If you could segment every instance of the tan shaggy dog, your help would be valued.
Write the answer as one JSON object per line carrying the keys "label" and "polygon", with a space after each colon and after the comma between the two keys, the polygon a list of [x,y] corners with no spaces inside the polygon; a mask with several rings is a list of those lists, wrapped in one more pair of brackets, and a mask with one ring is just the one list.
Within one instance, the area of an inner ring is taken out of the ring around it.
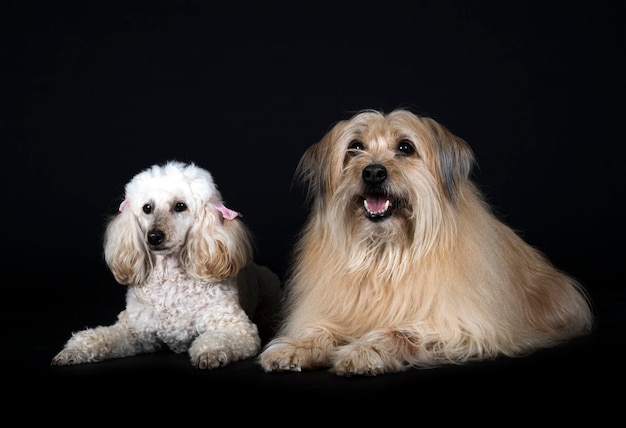
{"label": "tan shaggy dog", "polygon": [[558,269],[494,215],[470,177],[475,157],[467,143],[433,120],[401,109],[385,114],[369,109],[335,125],[319,142],[308,149],[298,165],[296,176],[308,185],[312,208],[294,253],[294,263],[287,282],[284,318],[277,334],[262,351],[258,360],[265,371],[300,371],[304,369],[328,368],[338,375],[375,375],[402,371],[412,367],[431,367],[444,364],[525,355],[539,348],[552,346],[592,331],[594,319],[588,297],[578,282]]}

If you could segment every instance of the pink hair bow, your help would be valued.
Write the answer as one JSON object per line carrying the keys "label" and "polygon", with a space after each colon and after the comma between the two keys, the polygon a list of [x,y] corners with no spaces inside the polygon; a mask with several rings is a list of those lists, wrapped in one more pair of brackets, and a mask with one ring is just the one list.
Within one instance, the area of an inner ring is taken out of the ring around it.
{"label": "pink hair bow", "polygon": [[220,204],[216,206],[217,209],[222,215],[225,219],[232,220],[239,216],[243,217],[244,216],[240,213],[236,211],[232,210],[228,208],[223,204]]}

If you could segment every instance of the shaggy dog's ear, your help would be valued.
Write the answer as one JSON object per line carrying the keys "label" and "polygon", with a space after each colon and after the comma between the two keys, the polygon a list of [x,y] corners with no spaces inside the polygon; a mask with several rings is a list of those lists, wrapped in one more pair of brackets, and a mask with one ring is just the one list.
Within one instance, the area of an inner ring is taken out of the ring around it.
{"label": "shaggy dog's ear", "polygon": [[125,209],[110,219],[106,227],[104,237],[104,254],[106,263],[116,279],[120,284],[127,285],[138,285],[144,283],[147,278],[150,271],[151,262],[147,252],[138,222],[130,209]]}
{"label": "shaggy dog's ear", "polygon": [[325,192],[329,185],[329,172],[321,165],[328,165],[324,161],[324,156],[325,148],[323,146],[327,136],[323,140],[309,147],[302,156],[296,168],[292,184],[304,185],[306,191],[305,194],[309,202],[317,197],[322,199]]}
{"label": "shaggy dog's ear", "polygon": [[335,152],[342,152],[345,150],[336,144],[348,122],[346,121],[340,121],[317,142],[309,147],[302,156],[298,164],[294,175],[293,184],[300,184],[304,186],[307,202],[314,202],[320,205],[316,208],[322,209],[326,198],[336,186],[336,182],[341,175],[343,157]]}
{"label": "shaggy dog's ear", "polygon": [[448,129],[431,118],[420,118],[428,127],[434,140],[436,149],[436,169],[439,175],[439,181],[442,185],[442,190],[449,200],[455,202],[458,195],[459,186],[468,179],[471,171],[475,163],[475,157],[470,147],[464,140],[450,132]]}
{"label": "shaggy dog's ear", "polygon": [[189,272],[197,277],[218,280],[229,278],[235,275],[246,265],[252,261],[252,241],[248,230],[238,218],[225,218],[213,204],[207,203],[200,211],[189,233],[186,245],[183,249],[181,257],[182,262]]}

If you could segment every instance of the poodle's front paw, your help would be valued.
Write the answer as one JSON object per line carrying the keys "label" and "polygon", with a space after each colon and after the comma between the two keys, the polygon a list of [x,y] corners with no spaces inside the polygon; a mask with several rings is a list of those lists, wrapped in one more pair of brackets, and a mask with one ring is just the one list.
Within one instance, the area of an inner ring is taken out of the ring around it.
{"label": "poodle's front paw", "polygon": [[291,338],[281,337],[271,341],[265,349],[259,356],[259,363],[266,372],[281,371],[286,371],[299,372],[305,369],[312,369],[320,367],[328,366],[329,363],[327,350],[318,346],[313,346],[310,342],[300,341]]}
{"label": "poodle's front paw", "polygon": [[193,341],[188,351],[192,364],[199,369],[212,369],[224,366],[232,362],[245,359],[256,355],[260,347],[260,339],[258,335],[250,334],[236,335],[217,332],[205,332]]}
{"label": "poodle's front paw", "polygon": [[51,361],[51,365],[61,366],[88,363],[96,361],[93,355],[83,350],[77,349],[68,349],[66,348],[59,352]]}
{"label": "poodle's front paw", "polygon": [[212,369],[224,366],[230,363],[231,359],[227,353],[223,351],[216,351],[210,352],[202,352],[190,358],[193,365],[197,368],[202,369]]}

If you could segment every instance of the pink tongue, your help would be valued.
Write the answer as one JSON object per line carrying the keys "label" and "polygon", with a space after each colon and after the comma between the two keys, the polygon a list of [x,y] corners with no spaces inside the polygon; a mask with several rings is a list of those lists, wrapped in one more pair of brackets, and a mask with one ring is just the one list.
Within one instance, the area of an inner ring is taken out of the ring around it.
{"label": "pink tongue", "polygon": [[365,199],[367,200],[368,208],[371,211],[380,211],[384,209],[385,208],[386,198],[383,197],[369,196]]}

